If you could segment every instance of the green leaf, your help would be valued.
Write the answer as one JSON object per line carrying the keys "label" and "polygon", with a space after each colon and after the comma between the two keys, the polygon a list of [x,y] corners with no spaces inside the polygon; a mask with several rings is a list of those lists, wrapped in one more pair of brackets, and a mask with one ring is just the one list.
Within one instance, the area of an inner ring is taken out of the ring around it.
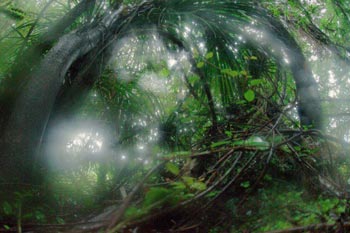
{"label": "green leaf", "polygon": [[234,141],[234,142],[230,144],[233,146],[240,146],[245,145],[246,141],[247,140],[239,140],[238,141]]}
{"label": "green leaf", "polygon": [[246,182],[243,182],[239,185],[244,188],[249,188],[250,186],[250,182],[248,181],[244,181]]}
{"label": "green leaf", "polygon": [[127,209],[125,213],[125,216],[128,217],[133,217],[140,216],[146,213],[146,211],[144,209],[135,207],[136,206],[132,206],[128,208]]}
{"label": "green leaf", "polygon": [[190,153],[192,152],[184,151],[178,151],[180,152],[168,153],[170,154],[166,154],[162,157],[186,157],[192,154]]}
{"label": "green leaf", "polygon": [[196,75],[192,75],[188,77],[188,81],[192,84],[193,84],[201,79]]}
{"label": "green leaf", "polygon": [[183,197],[186,199],[192,198],[196,195],[193,193],[186,193],[188,194],[184,194]]}
{"label": "green leaf", "polygon": [[251,56],[250,59],[252,60],[256,60],[259,59],[255,56]]}
{"label": "green leaf", "polygon": [[211,148],[213,148],[225,145],[232,143],[229,141],[218,141],[220,142],[216,142],[211,144]]}
{"label": "green leaf", "polygon": [[233,135],[231,131],[226,130],[225,133],[228,137],[232,137],[232,135]]}
{"label": "green leaf", "polygon": [[195,182],[191,185],[191,189],[192,187],[193,189],[201,191],[206,190],[207,187],[205,183],[198,181],[196,182]]}
{"label": "green leaf", "polygon": [[205,57],[207,59],[208,59],[212,58],[214,54],[212,53],[214,52],[210,52],[206,54]]}
{"label": "green leaf", "polygon": [[170,184],[172,185],[174,189],[181,190],[185,190],[186,189],[186,185],[182,182],[174,182]]}
{"label": "green leaf", "polygon": [[161,75],[165,77],[168,77],[170,75],[170,71],[166,68],[163,68],[160,72]]}
{"label": "green leaf", "polygon": [[56,217],[56,222],[59,224],[64,224],[65,223],[64,219],[60,218],[61,217]]}
{"label": "green leaf", "polygon": [[235,103],[238,105],[245,105],[246,103],[246,101],[244,100],[239,100]]}
{"label": "green leaf", "polygon": [[247,76],[248,75],[247,71],[243,70],[244,71],[240,71],[240,74],[244,76]]}
{"label": "green leaf", "polygon": [[273,180],[272,179],[272,176],[271,176],[268,174],[267,173],[264,177],[264,180],[269,181]]}
{"label": "green leaf", "polygon": [[287,153],[291,153],[291,151],[287,145],[281,145],[280,148],[281,150]]}
{"label": "green leaf", "polygon": [[222,72],[220,73],[226,74],[232,77],[236,77],[240,74],[238,73],[240,72],[229,69],[224,69],[220,71]]}
{"label": "green leaf", "polygon": [[161,187],[152,187],[154,188],[150,188],[150,189],[146,194],[143,205],[145,206],[143,207],[147,207],[155,203],[160,201],[165,200],[165,198],[173,192],[174,191]]}
{"label": "green leaf", "polygon": [[197,64],[197,68],[201,68],[204,67],[204,62],[198,62]]}
{"label": "green leaf", "polygon": [[190,186],[195,182],[195,178],[186,176],[183,176],[182,178],[185,183]]}
{"label": "green leaf", "polygon": [[253,90],[250,89],[244,93],[244,95],[245,99],[249,102],[252,102],[255,98],[255,94]]}
{"label": "green leaf", "polygon": [[250,147],[256,147],[258,149],[264,150],[269,149],[270,145],[270,143],[266,141],[262,138],[258,136],[252,136],[245,140],[245,146]]}
{"label": "green leaf", "polygon": [[3,225],[3,226],[6,230],[10,230],[11,228],[7,225]]}
{"label": "green leaf", "polygon": [[3,210],[5,214],[5,215],[9,215],[13,214],[13,210],[11,205],[7,202],[5,201],[3,204]]}
{"label": "green leaf", "polygon": [[178,175],[179,175],[180,170],[176,164],[172,163],[170,163],[170,162],[165,165],[167,171],[168,171],[173,174],[177,176]]}
{"label": "green leaf", "polygon": [[43,214],[42,212],[38,210],[36,211],[35,212],[35,218],[40,221],[43,221],[45,218],[44,212]]}
{"label": "green leaf", "polygon": [[216,196],[218,193],[218,191],[213,191],[209,192],[206,196],[207,197],[210,197],[208,198]]}
{"label": "green leaf", "polygon": [[254,79],[249,82],[250,86],[256,86],[264,83],[264,80],[262,79]]}
{"label": "green leaf", "polygon": [[272,138],[270,138],[268,139],[272,142],[270,143],[278,144],[284,141],[285,139],[286,138],[280,135],[276,135]]}
{"label": "green leaf", "polygon": [[335,201],[330,199],[326,199],[324,200],[320,200],[319,203],[322,212],[325,213],[329,212],[330,210],[334,208],[334,206],[338,203],[333,202]]}
{"label": "green leaf", "polygon": [[270,145],[271,144],[260,137],[256,136],[251,136],[251,137],[245,140],[241,140],[235,141],[232,143],[230,144],[233,146],[240,146],[251,147],[255,147],[256,149],[265,150],[269,149]]}
{"label": "green leaf", "polygon": [[194,48],[193,51],[193,56],[194,58],[198,58],[199,54],[198,50]]}

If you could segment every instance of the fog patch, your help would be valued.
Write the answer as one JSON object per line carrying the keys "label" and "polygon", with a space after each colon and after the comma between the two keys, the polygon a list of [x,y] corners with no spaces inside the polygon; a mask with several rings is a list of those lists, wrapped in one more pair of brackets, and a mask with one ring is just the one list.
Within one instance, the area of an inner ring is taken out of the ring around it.
{"label": "fog patch", "polygon": [[141,88],[145,90],[150,91],[156,94],[165,94],[169,91],[168,86],[168,81],[163,79],[153,72],[152,72],[142,75],[144,76],[140,79],[139,84],[141,87]]}
{"label": "fog patch", "polygon": [[170,106],[174,107],[180,100],[184,99],[187,93],[183,92],[187,89],[185,81],[185,77],[190,75],[191,71],[191,65],[188,53],[179,48],[174,48],[174,45],[165,43],[154,29],[147,32],[137,32],[131,33],[116,43],[113,53],[116,55],[111,60],[109,65],[115,72],[116,82],[127,83],[134,82],[140,89],[156,96],[164,106]]}
{"label": "fog patch", "polygon": [[51,169],[73,169],[92,161],[95,162],[102,162],[111,154],[111,134],[107,126],[95,120],[83,120],[75,119],[73,120],[65,120],[52,126],[49,130],[48,136],[44,145],[44,154]]}

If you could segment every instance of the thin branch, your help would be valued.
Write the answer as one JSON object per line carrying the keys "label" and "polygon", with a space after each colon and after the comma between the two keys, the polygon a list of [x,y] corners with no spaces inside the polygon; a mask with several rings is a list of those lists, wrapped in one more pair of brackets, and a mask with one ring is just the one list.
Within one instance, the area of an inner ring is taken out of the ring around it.
{"label": "thin branch", "polygon": [[[305,226],[291,228],[289,229],[280,230],[265,232],[266,233],[292,233],[311,232],[345,232],[343,231],[335,231],[336,228],[340,226],[336,226],[339,224],[334,224],[320,223],[322,224],[317,224]],[[338,230],[350,230],[350,222],[346,222],[342,224],[342,229],[340,229],[338,228]]]}
{"label": "thin branch", "polygon": [[117,225],[120,221],[124,214],[126,210],[130,205],[132,200],[135,195],[141,188],[149,177],[162,166],[163,166],[165,162],[161,162],[147,173],[144,177],[134,188],[131,192],[125,199],[121,206],[120,206],[118,210],[112,218],[109,225],[108,230],[113,233]]}

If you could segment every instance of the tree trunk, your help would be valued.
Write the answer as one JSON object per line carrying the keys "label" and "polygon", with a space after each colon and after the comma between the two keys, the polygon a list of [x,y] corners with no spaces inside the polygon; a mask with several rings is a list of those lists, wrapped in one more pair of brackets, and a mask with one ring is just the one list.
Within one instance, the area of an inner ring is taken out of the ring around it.
{"label": "tree trunk", "polygon": [[31,166],[36,159],[35,156],[51,112],[58,94],[65,79],[66,74],[71,65],[78,59],[87,54],[106,38],[106,36],[113,32],[112,28],[118,19],[124,8],[122,5],[118,10],[106,15],[100,22],[88,25],[79,30],[74,31],[60,38],[57,43],[46,55],[35,72],[31,75],[28,83],[21,93],[16,103],[5,130],[4,136],[2,140],[2,147],[4,151],[1,156],[3,164],[3,168],[0,172],[2,176],[17,178],[19,177],[21,181],[32,181],[32,171]]}

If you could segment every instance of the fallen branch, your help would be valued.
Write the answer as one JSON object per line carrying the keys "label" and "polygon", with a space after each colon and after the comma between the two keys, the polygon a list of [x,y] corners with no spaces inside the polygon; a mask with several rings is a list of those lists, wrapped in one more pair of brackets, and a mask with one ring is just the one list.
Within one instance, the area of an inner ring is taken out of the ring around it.
{"label": "fallen branch", "polygon": [[146,181],[150,176],[151,175],[162,166],[163,166],[165,162],[161,162],[163,163],[160,163],[148,172],[145,176],[134,188],[131,192],[125,199],[121,205],[118,210],[114,215],[109,225],[108,230],[112,232],[115,232],[114,229],[119,222],[123,216],[126,210],[129,206],[130,205],[132,200],[135,195],[144,184]]}
{"label": "fallen branch", "polygon": [[328,224],[326,223],[316,224],[305,226],[296,227],[288,229],[280,230],[265,232],[266,233],[293,233],[312,232],[348,232],[349,229],[350,231],[350,222],[345,222],[342,224],[339,223],[339,222],[336,224]]}

